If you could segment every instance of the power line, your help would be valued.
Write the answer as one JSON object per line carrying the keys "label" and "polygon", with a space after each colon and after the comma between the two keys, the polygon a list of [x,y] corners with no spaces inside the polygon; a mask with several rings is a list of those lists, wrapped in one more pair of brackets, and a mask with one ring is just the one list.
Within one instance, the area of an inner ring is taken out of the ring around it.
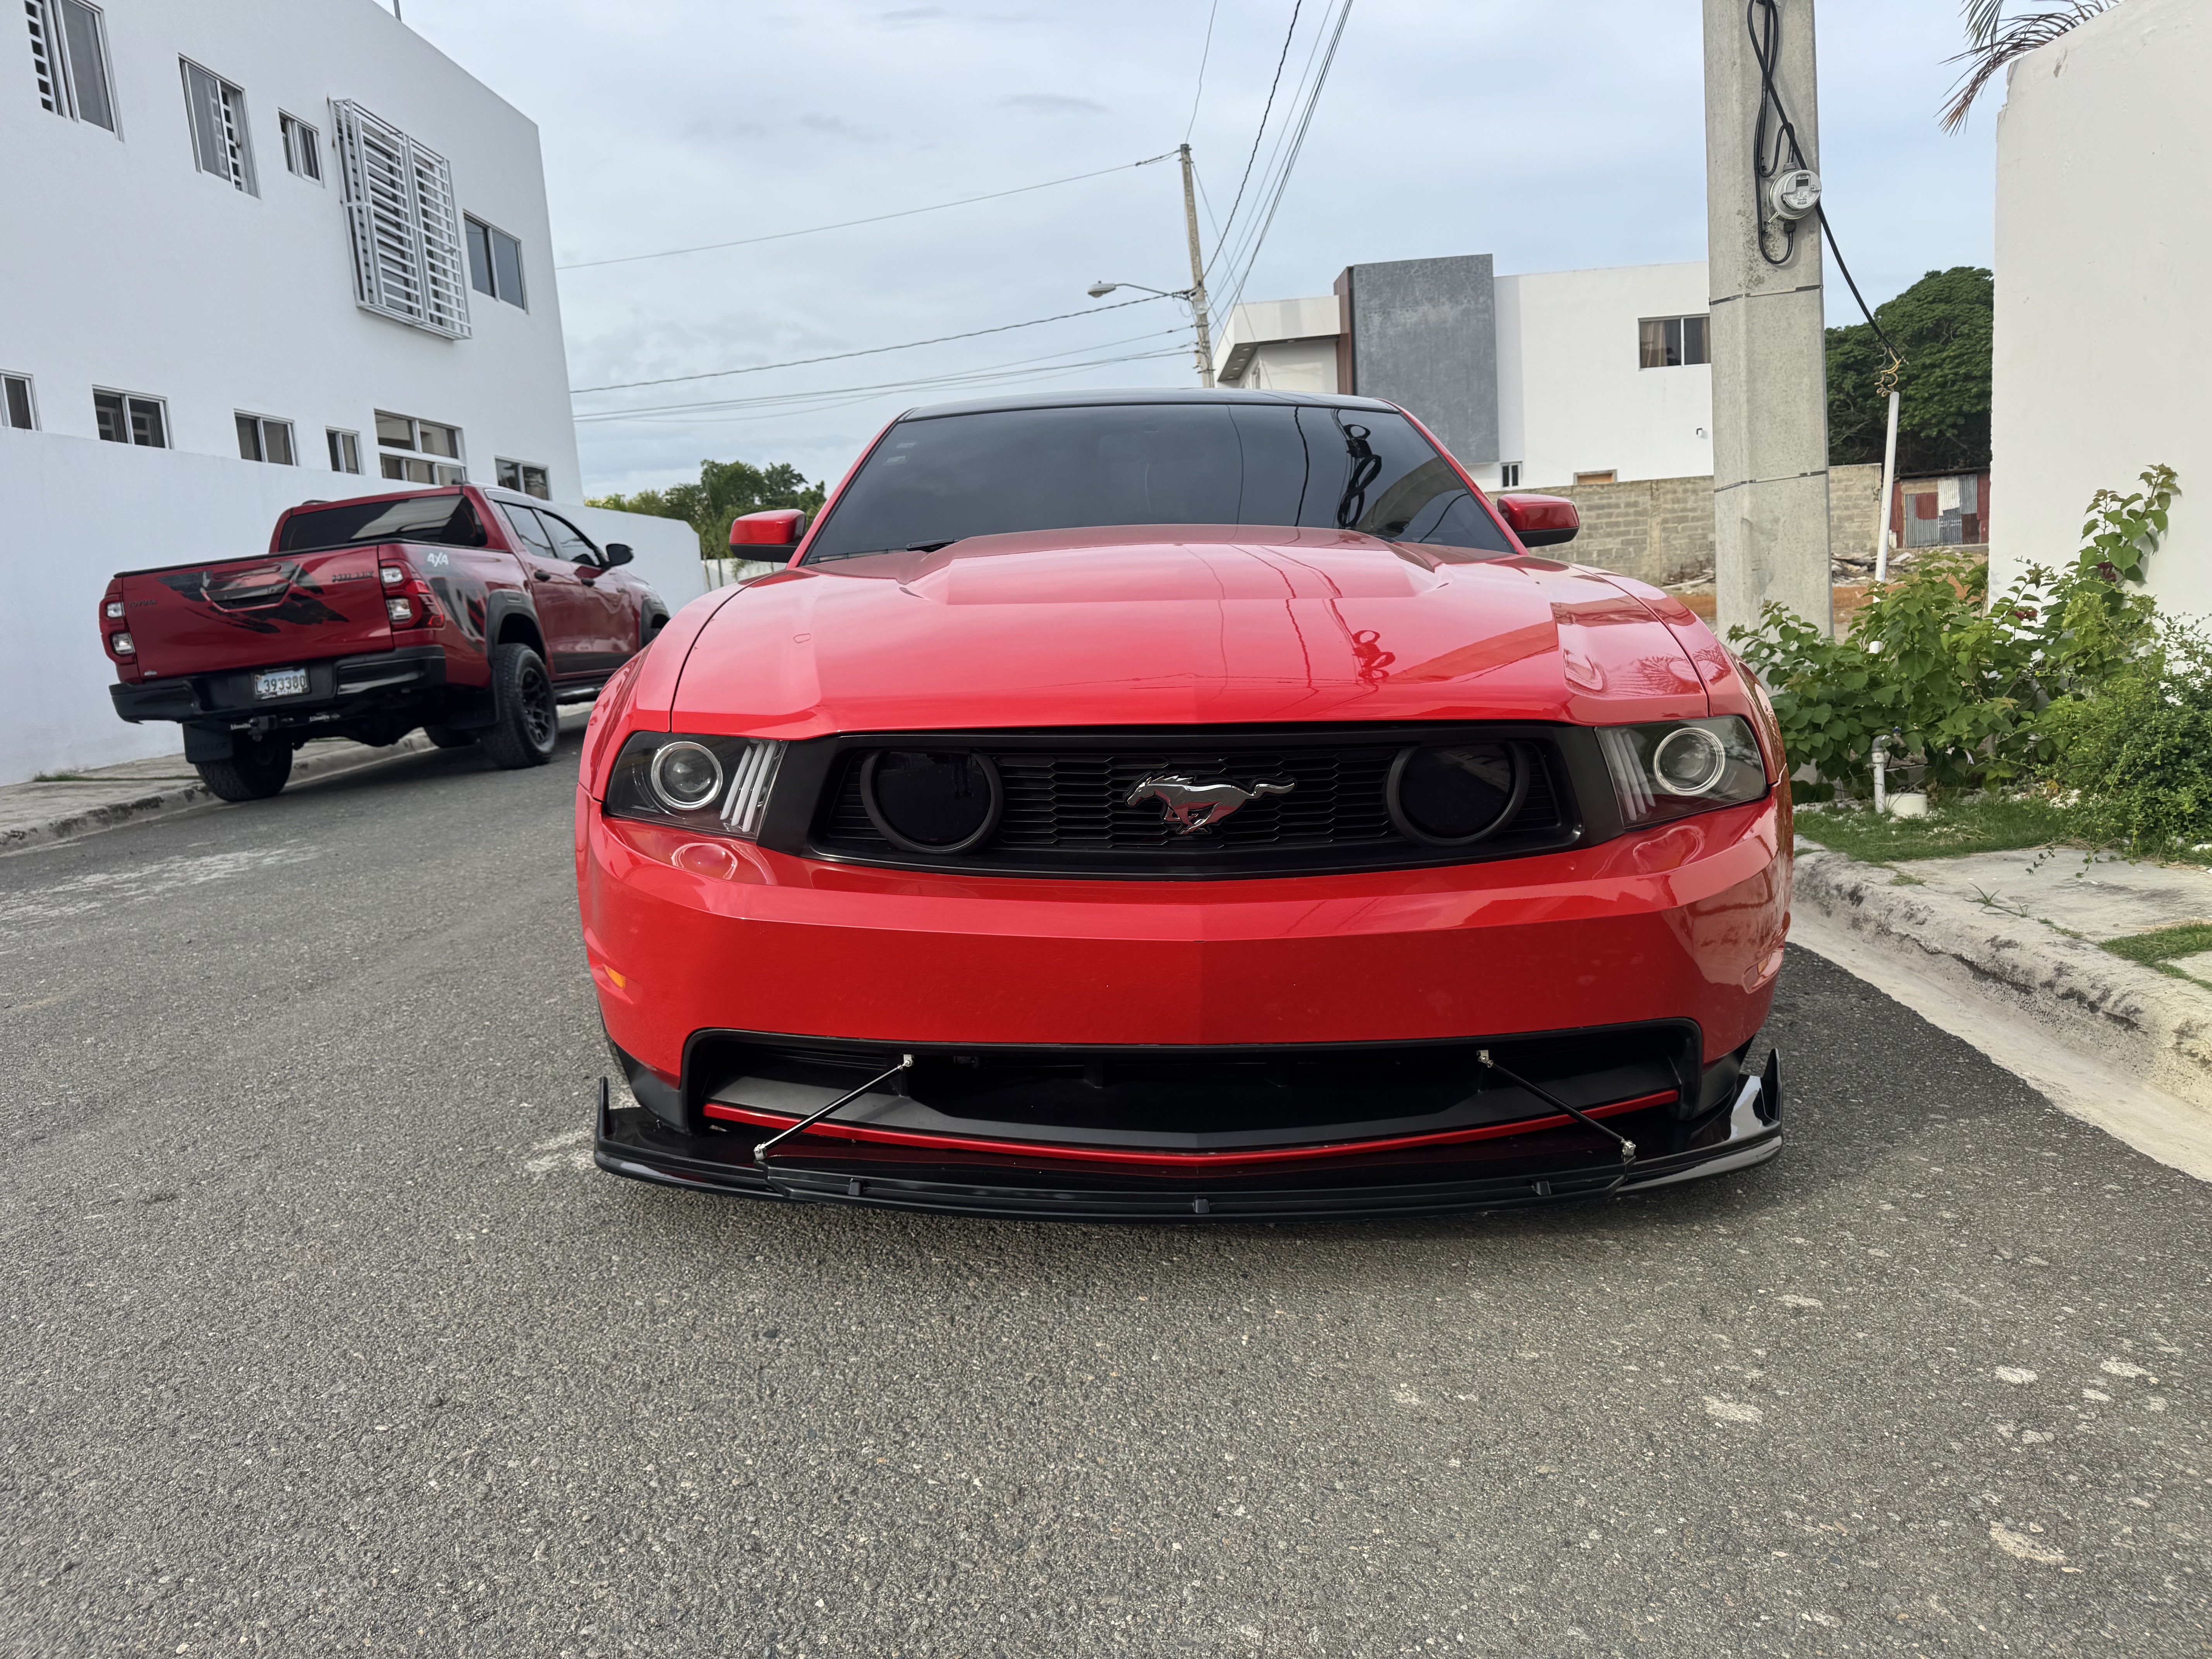
{"label": "power line", "polygon": [[1311,89],[1295,128],[1295,136],[1276,177],[1267,212],[1251,243],[1231,296],[1231,312],[1240,298],[1286,191],[1289,182],[1299,158],[1340,46],[1353,0],[1343,0],[1328,47],[1313,77]]}
{"label": "power line", "polygon": [[599,424],[631,420],[682,424],[744,410],[763,410],[762,419],[778,414],[797,414],[869,401],[890,394],[936,388],[951,388],[1055,377],[1099,367],[1181,357],[1188,348],[1180,346],[1152,351],[1121,354],[1064,363],[972,371],[896,382],[779,395],[755,399],[733,399],[604,412],[575,416],[576,424]]}
{"label": "power line", "polygon": [[[1217,258],[1232,275],[1243,264],[1258,234],[1255,220],[1248,219],[1230,228],[1231,244],[1224,253],[1217,249]],[[1261,167],[1261,192],[1263,198],[1272,192],[1287,144],[1297,124],[1290,120],[1277,127],[1273,145]],[[1312,88],[1316,63],[1330,31],[1325,21],[1313,36],[1291,102],[1295,104],[1307,98]]]}
{"label": "power line", "polygon": [[1141,161],[1055,179],[921,207],[824,225],[717,243],[556,265],[556,270],[565,271],[648,260],[759,244],[902,218],[1018,195],[1144,167],[1176,155],[1172,150]]}
{"label": "power line", "polygon": [[[1252,168],[1265,136],[1273,101],[1302,9],[1303,0],[1295,0],[1292,15],[1252,148],[1229,215],[1223,223],[1223,238],[1234,227]],[[1215,251],[1215,260],[1219,259],[1220,244],[1218,240]]]}
{"label": "power line", "polygon": [[1188,144],[1202,97],[1206,70],[1210,55],[1211,39],[1220,0],[1213,0],[1209,12],[1191,114],[1187,125],[1184,143]]}
{"label": "power line", "polygon": [[886,346],[723,370],[571,388],[572,395],[720,378],[851,359],[1024,329],[1077,317],[1089,317],[1106,311],[1178,297],[1163,293],[1039,319]]}

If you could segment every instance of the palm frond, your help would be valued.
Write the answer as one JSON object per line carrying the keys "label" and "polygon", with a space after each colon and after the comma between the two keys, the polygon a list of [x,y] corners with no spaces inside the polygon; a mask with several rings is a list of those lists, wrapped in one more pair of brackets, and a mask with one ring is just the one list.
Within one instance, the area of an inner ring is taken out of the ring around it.
{"label": "palm frond", "polygon": [[2001,20],[2002,0],[1965,0],[1969,34],[1975,43],[1966,51],[1947,61],[1966,64],[1942,113],[1941,125],[1945,131],[1955,131],[1965,123],[1974,103],[1992,80],[2020,58],[2056,40],[2075,27],[2118,4],[2120,0],[2076,0],[2066,9],[2032,13]]}

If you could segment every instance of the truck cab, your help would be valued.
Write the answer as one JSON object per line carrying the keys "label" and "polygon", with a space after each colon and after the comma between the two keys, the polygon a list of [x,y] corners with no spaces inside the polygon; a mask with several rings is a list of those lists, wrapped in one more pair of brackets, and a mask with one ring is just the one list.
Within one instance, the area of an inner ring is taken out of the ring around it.
{"label": "truck cab", "polygon": [[111,580],[100,605],[100,639],[118,674],[111,693],[118,715],[128,721],[173,720],[182,726],[185,755],[216,795],[232,801],[273,796],[285,786],[295,750],[313,737],[335,736],[387,746],[420,726],[441,748],[478,744],[502,768],[543,764],[554,752],[558,704],[587,697],[659,631],[668,613],[659,595],[629,570],[629,546],[596,544],[556,507],[516,492],[467,484],[296,506],[280,516],[263,555],[123,572]]}

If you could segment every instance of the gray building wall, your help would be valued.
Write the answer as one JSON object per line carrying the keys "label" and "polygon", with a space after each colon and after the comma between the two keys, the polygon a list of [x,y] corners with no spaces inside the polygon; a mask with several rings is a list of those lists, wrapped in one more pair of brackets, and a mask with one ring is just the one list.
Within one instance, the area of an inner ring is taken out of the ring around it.
{"label": "gray building wall", "polygon": [[1464,465],[1490,465],[1499,459],[1496,313],[1492,256],[1483,254],[1361,264],[1346,268],[1336,287],[1349,319],[1339,378],[1340,389],[1397,403],[1418,416]]}

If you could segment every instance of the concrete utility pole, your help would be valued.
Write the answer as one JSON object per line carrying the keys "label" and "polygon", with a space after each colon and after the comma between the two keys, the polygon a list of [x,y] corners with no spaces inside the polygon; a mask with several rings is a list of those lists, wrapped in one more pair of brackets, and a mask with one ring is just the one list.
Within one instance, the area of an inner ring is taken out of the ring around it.
{"label": "concrete utility pole", "polygon": [[1192,279],[1191,295],[1196,328],[1196,362],[1201,386],[1210,388],[1215,385],[1211,346],[1209,316],[1195,198],[1194,167],[1189,144],[1180,145],[1180,154]]}
{"label": "concrete utility pole", "polygon": [[[1756,0],[1749,10],[1761,45],[1772,37],[1773,88],[1796,137],[1794,154],[1766,88],[1743,0],[1704,0],[1717,602],[1720,630],[1756,622],[1762,605],[1773,600],[1832,633],[1821,228],[1816,210],[1792,221],[1778,217],[1771,191],[1776,181],[1819,165],[1813,0]],[[1765,179],[1758,145],[1763,105]]]}

